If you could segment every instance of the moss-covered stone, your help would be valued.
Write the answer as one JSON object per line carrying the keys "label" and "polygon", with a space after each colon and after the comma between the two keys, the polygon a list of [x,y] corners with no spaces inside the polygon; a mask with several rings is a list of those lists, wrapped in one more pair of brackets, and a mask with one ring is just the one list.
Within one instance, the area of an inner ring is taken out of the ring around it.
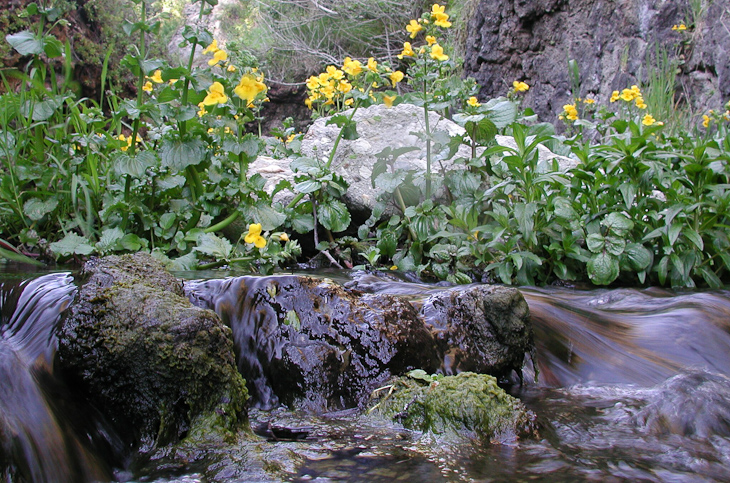
{"label": "moss-covered stone", "polygon": [[535,432],[535,415],[524,407],[521,401],[511,396],[498,386],[496,379],[492,376],[465,372],[454,376],[426,376],[423,371],[414,371],[408,375],[394,379],[390,385],[380,390],[381,400],[373,407],[381,414],[402,424],[407,428],[433,434],[447,440],[457,440],[464,437],[478,439],[486,442],[511,440]]}
{"label": "moss-covered stone", "polygon": [[58,358],[62,370],[83,394],[123,430],[133,432],[132,437],[146,444],[168,444],[186,436],[196,438],[223,438],[231,436],[245,420],[247,393],[243,379],[236,369],[231,331],[214,312],[193,306],[184,296],[180,282],[162,268],[161,264],[145,253],[98,259],[86,264],[82,273],[86,279],[60,328]]}

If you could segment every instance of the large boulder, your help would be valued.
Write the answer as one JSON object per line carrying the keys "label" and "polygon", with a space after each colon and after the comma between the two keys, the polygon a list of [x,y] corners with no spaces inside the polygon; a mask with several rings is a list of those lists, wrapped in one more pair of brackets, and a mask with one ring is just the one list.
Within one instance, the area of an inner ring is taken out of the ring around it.
{"label": "large boulder", "polygon": [[148,255],[112,256],[87,262],[82,271],[84,279],[76,299],[59,328],[58,363],[69,383],[127,434],[132,427],[133,438],[144,446],[174,442],[185,436],[232,436],[245,420],[246,387],[235,365],[231,332],[212,311],[193,306],[184,296],[181,283],[165,270],[160,263]]}
{"label": "large boulder", "polygon": [[[363,213],[366,219],[377,200],[381,190],[372,184],[372,172],[378,155],[386,148],[395,149],[409,147],[418,148],[398,157],[394,164],[394,169],[414,170],[422,174],[426,169],[426,143],[418,137],[425,134],[425,116],[423,107],[405,103],[389,108],[381,104],[359,109],[352,118],[357,124],[358,139],[352,140],[341,139],[331,167],[348,182],[349,188],[343,199],[353,213]],[[332,150],[340,129],[337,125],[328,123],[332,117],[323,117],[316,120],[309,128],[301,144],[301,155],[326,162]],[[276,159],[262,155],[249,166],[249,174],[259,173],[267,179],[266,189],[272,191],[277,182],[283,179],[293,180],[294,176],[290,168],[292,158]],[[471,158],[470,149],[464,144],[453,158],[447,159],[448,149],[433,153],[432,168],[434,173],[444,170],[463,169],[464,165],[452,162],[457,158]],[[452,136],[464,134],[464,128],[432,111],[428,111],[431,132],[442,131]],[[275,200],[287,203],[294,196],[280,191]]]}
{"label": "large boulder", "polygon": [[315,412],[363,406],[374,389],[383,385],[391,378],[415,369],[452,374],[465,371],[483,372],[499,377],[509,375],[513,369],[520,372],[525,353],[532,350],[533,342],[528,308],[520,292],[513,288],[490,286],[442,289],[429,296],[408,296],[383,293],[365,293],[372,287],[366,283],[351,283],[344,287],[326,279],[288,275],[268,277],[244,277],[188,283],[185,287],[194,303],[214,309],[233,330],[241,372],[248,380],[253,397],[260,406],[268,408],[281,403]]}
{"label": "large boulder", "polygon": [[259,405],[268,408],[281,403],[314,412],[363,406],[371,391],[394,376],[421,367],[435,371],[439,365],[434,338],[419,318],[417,311],[407,301],[392,296],[364,294],[346,289],[330,281],[300,276],[275,276],[271,277],[242,277],[225,280],[214,280],[189,285],[191,296],[196,302],[215,310],[232,327],[239,358],[239,369],[249,382],[252,395]]}

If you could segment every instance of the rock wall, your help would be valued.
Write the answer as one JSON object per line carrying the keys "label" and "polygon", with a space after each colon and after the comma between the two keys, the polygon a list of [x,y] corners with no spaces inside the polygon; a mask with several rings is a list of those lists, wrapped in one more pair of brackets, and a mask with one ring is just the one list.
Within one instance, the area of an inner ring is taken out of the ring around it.
{"label": "rock wall", "polygon": [[[527,82],[531,87],[525,98],[524,106],[533,108],[543,121],[553,121],[572,96],[568,70],[568,59],[575,59],[580,67],[581,81],[580,96],[592,95],[598,100],[606,101],[612,92],[637,83],[646,76],[647,54],[653,55],[656,44],[670,50],[681,63],[678,83],[696,113],[719,107],[730,95],[730,0],[700,0],[705,10],[695,19],[688,0],[480,0],[475,16],[470,20],[464,65],[465,75],[474,77],[481,86],[481,96],[487,98],[506,94],[514,79]],[[687,31],[672,30],[673,25],[687,23]]]}

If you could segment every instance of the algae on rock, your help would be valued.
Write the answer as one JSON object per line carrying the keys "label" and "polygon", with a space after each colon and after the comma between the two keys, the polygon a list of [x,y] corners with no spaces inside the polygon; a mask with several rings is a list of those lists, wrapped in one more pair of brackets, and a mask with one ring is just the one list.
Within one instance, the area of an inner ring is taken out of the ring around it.
{"label": "algae on rock", "polygon": [[214,312],[193,306],[184,296],[181,283],[165,270],[160,263],[148,255],[140,253],[134,255],[112,256],[90,261],[84,267],[82,274],[85,278],[77,297],[59,328],[58,360],[61,368],[75,389],[97,407],[135,442],[145,447],[173,443],[186,436],[194,438],[230,438],[246,421],[245,405],[248,396],[244,380],[236,369],[231,331]]}
{"label": "algae on rock", "polygon": [[466,372],[453,376],[431,376],[423,377],[424,371],[412,371],[409,375],[396,378],[376,394],[381,400],[371,408],[387,418],[401,423],[406,428],[432,434],[447,441],[458,441],[463,438],[480,440],[485,442],[498,441],[509,441],[536,432],[535,414],[526,409],[522,402],[508,394],[498,386],[496,378],[488,375]]}

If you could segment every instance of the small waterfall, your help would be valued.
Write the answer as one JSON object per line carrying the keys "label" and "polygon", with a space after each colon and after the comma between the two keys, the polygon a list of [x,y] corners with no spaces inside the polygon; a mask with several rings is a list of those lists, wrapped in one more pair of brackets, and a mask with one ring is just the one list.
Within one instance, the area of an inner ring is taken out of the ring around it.
{"label": "small waterfall", "polygon": [[90,451],[89,445],[71,427],[72,421],[82,419],[76,410],[67,407],[68,397],[63,386],[51,372],[56,347],[55,330],[63,312],[72,300],[76,289],[69,273],[55,273],[17,283],[0,283],[0,468],[5,470],[4,478],[17,478],[31,482],[75,482],[107,480],[111,477],[105,464]]}

